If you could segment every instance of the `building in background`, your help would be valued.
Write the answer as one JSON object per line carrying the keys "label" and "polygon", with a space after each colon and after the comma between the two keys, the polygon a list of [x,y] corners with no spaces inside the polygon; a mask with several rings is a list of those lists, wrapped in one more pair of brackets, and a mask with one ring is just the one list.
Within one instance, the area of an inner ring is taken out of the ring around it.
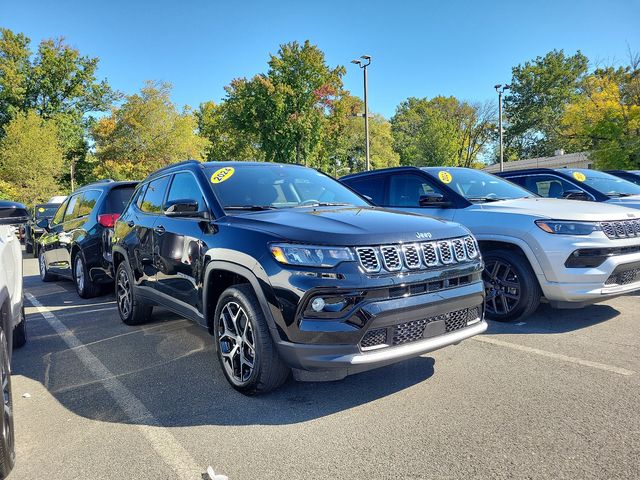
{"label": "building in background", "polygon": [[[565,154],[562,150],[558,150],[554,156],[546,157],[542,157],[504,162],[504,171],[512,170],[532,168],[593,168],[593,162],[588,159],[588,152],[584,152]],[[491,173],[495,173],[500,171],[500,165],[497,163],[486,167],[485,166],[484,170]]]}

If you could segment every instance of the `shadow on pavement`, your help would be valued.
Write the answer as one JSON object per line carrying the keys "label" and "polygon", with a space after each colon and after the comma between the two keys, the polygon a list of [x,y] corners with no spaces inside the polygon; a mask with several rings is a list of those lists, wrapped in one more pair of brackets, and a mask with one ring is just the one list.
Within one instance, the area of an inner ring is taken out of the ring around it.
{"label": "shadow on pavement", "polygon": [[[96,304],[111,301],[112,295],[103,296],[82,304],[66,302],[76,299],[74,291],[55,294],[37,295],[38,300],[47,308],[60,307],[53,312],[64,324],[111,373],[119,381],[142,402],[155,418],[164,426],[229,425],[280,425],[304,422],[365,405],[411,387],[430,378],[434,373],[435,359],[422,357],[348,377],[341,381],[326,383],[298,383],[291,380],[277,391],[257,397],[247,397],[230,388],[219,366],[210,335],[201,327],[160,309],[154,315],[152,322],[132,328],[121,323],[114,307],[95,313]],[[26,376],[41,382],[60,403],[75,414],[92,419],[111,422],[148,424],[148,418],[133,422],[122,413],[99,380],[92,376],[76,354],[38,313],[27,315],[30,339],[27,345],[15,353],[13,374]]]}
{"label": "shadow on pavement", "polygon": [[590,327],[609,320],[617,316],[620,312],[611,306],[602,304],[591,305],[580,309],[555,309],[546,304],[541,304],[535,313],[521,322],[503,323],[489,320],[489,327],[486,334],[550,334],[564,333]]}

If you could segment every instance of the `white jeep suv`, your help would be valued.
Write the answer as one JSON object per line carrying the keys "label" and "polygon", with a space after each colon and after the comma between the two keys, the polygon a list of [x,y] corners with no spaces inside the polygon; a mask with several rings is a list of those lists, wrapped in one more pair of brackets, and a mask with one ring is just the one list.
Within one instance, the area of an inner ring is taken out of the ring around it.
{"label": "white jeep suv", "polygon": [[2,390],[3,406],[3,411],[0,417],[0,478],[5,478],[13,467],[15,460],[15,452],[10,367],[13,348],[20,348],[27,342],[26,327],[23,306],[22,257],[21,247],[17,237],[15,226],[27,222],[29,214],[25,206],[14,202],[0,201],[0,359],[0,382]]}
{"label": "white jeep suv", "polygon": [[525,317],[535,311],[542,297],[554,307],[576,308],[640,289],[640,214],[638,210],[610,204],[538,197],[523,188],[496,176],[475,169],[440,167],[400,167],[345,176],[341,181],[381,206],[437,217],[460,223],[470,229],[478,240],[485,264],[486,315],[494,320],[509,321]]}

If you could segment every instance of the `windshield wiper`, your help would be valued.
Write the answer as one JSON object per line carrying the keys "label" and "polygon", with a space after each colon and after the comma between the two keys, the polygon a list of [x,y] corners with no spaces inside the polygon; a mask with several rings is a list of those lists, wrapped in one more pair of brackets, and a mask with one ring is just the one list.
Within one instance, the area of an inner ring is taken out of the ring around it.
{"label": "windshield wiper", "polygon": [[331,206],[349,206],[353,205],[348,203],[330,202],[314,202],[316,203],[312,203],[297,205],[296,208],[301,207],[315,207],[322,206],[320,207]]}
{"label": "windshield wiper", "polygon": [[506,198],[494,197],[469,197],[466,199],[472,202],[478,201],[476,202],[493,202],[507,200]]}
{"label": "windshield wiper", "polygon": [[253,211],[272,210],[277,208],[269,205],[232,205],[230,206],[224,206],[225,211],[226,210],[238,210]]}

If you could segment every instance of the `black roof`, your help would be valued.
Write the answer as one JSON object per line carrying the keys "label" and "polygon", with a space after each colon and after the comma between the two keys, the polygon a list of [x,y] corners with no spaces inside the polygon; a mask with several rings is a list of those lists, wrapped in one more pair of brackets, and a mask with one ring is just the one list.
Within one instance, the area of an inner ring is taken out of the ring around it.
{"label": "black roof", "polygon": [[153,178],[160,175],[172,172],[176,170],[193,169],[203,169],[209,167],[216,167],[221,168],[225,167],[254,166],[268,167],[269,166],[298,167],[307,168],[302,165],[293,163],[263,162],[265,161],[223,161],[201,162],[194,160],[186,160],[181,162],[175,163],[159,169],[151,173],[147,178]]}
{"label": "black roof", "polygon": [[422,170],[418,167],[412,166],[401,166],[397,167],[391,167],[380,169],[373,170],[354,173],[349,174],[344,176],[340,178],[341,180],[364,176],[368,175],[393,172],[409,171]]}
{"label": "black roof", "polygon": [[509,170],[501,172],[494,173],[499,176],[508,176],[511,174],[517,174],[540,173],[562,173],[563,169],[541,168],[531,168],[527,169],[521,169]]}
{"label": "black roof", "polygon": [[140,181],[115,181],[108,179],[102,180],[81,186],[71,193],[74,193],[88,189],[99,189],[110,190],[110,189],[122,186],[136,186]]}

